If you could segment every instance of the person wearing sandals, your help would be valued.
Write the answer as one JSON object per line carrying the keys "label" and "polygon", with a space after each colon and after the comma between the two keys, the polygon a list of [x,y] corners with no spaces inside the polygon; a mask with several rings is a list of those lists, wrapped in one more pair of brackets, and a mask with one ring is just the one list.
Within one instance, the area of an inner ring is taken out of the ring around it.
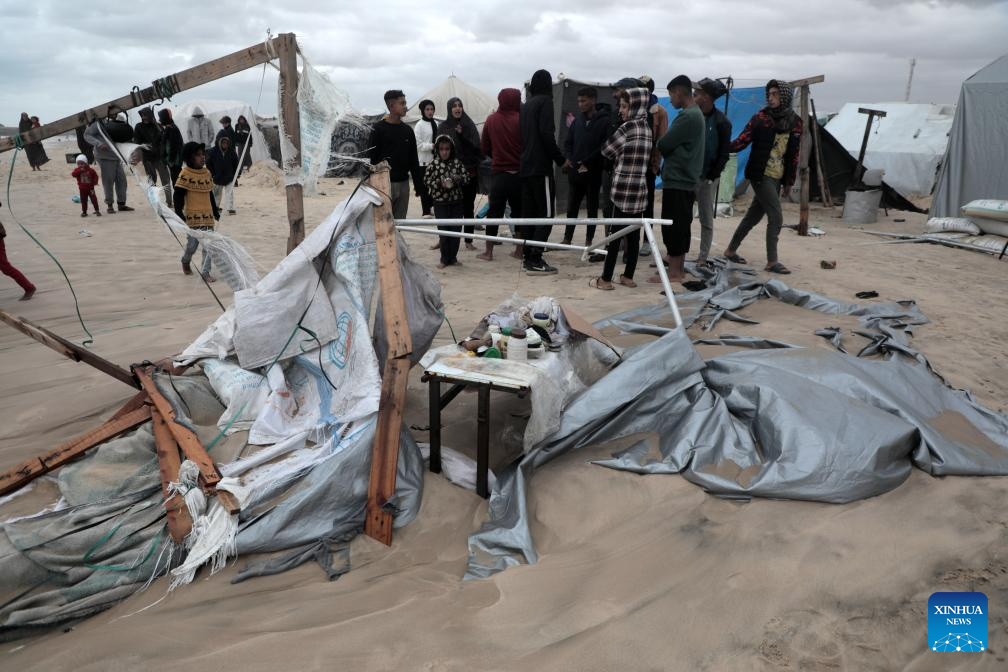
{"label": "person wearing sandals", "polygon": [[788,193],[796,177],[802,124],[802,119],[791,110],[792,90],[777,80],[770,80],[766,86],[767,107],[752,117],[740,135],[730,146],[730,152],[740,152],[751,144],[752,149],[745,171],[745,177],[751,182],[754,192],[753,201],[737,228],[724,255],[731,262],[743,264],[748,262],[736,253],[746,236],[766,214],[767,218],[766,242],[767,264],[764,270],[780,274],[789,274],[790,270],[779,261],[777,248],[779,235],[783,222],[780,193]]}
{"label": "person wearing sandals", "polygon": [[[614,219],[632,219],[641,218],[645,210],[648,192],[646,178],[653,146],[651,128],[647,121],[649,91],[641,86],[624,90],[619,97],[619,113],[625,121],[605,143],[602,148],[602,155],[614,162],[611,196]],[[623,286],[636,287],[633,277],[636,267],[640,244],[640,230],[638,229],[623,238],[608,242],[602,276],[592,280],[590,285],[601,290],[613,290],[612,280],[619,254],[621,240],[626,240],[625,269],[619,281]],[[613,223],[610,227],[610,234],[617,232],[626,226]]]}

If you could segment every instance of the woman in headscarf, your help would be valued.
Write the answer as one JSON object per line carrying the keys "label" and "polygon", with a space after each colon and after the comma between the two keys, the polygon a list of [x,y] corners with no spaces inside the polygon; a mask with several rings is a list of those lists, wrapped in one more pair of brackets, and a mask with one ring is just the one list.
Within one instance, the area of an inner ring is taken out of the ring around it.
{"label": "woman in headscarf", "polygon": [[[33,171],[40,170],[41,165],[44,161],[40,162],[40,153],[41,145],[38,143],[30,143],[24,146],[24,150]],[[19,136],[32,130],[34,126],[32,119],[27,112],[22,112],[19,120],[18,129]]]}
{"label": "woman in headscarf", "polygon": [[244,115],[239,115],[234,126],[235,144],[235,149],[241,162],[239,168],[238,175],[235,180],[235,186],[238,186],[237,179],[245,169],[252,165],[251,151],[252,143],[251,126]]}
{"label": "woman in headscarf", "polygon": [[[482,158],[479,134],[475,124],[466,113],[461,98],[453,97],[447,101],[448,117],[437,127],[437,135],[447,135],[453,142],[458,158],[466,168],[469,178],[463,189],[463,198],[464,218],[470,219],[474,218],[475,202],[478,189],[478,167]],[[465,240],[467,250],[476,250],[471,238]],[[474,226],[465,226],[464,233],[474,232]]]}
{"label": "woman in headscarf", "polygon": [[778,260],[777,242],[783,222],[780,194],[789,192],[797,174],[798,159],[803,120],[791,109],[792,90],[777,80],[770,80],[765,87],[767,106],[751,118],[745,128],[728,150],[733,153],[740,152],[751,144],[752,150],[745,169],[745,176],[751,183],[754,193],[752,204],[739,224],[724,255],[730,261],[743,264],[748,262],[736,253],[743,240],[765,214],[767,218],[766,242],[767,264],[764,269],[772,273],[785,274],[792,272]]}
{"label": "woman in headscarf", "polygon": [[[32,162],[32,155],[34,152],[34,164],[37,170],[41,170],[41,166],[50,160],[46,153],[41,141],[37,141],[28,145],[25,150]],[[31,115],[32,129],[41,127],[39,117]]]}
{"label": "woman in headscarf", "polygon": [[[426,171],[426,166],[433,161],[434,141],[437,135],[438,123],[434,120],[435,106],[433,101],[426,99],[418,103],[422,118],[414,127],[417,144],[417,150],[418,160],[422,170]],[[422,213],[424,217],[432,217],[433,201],[425,185],[420,194],[422,206]]]}

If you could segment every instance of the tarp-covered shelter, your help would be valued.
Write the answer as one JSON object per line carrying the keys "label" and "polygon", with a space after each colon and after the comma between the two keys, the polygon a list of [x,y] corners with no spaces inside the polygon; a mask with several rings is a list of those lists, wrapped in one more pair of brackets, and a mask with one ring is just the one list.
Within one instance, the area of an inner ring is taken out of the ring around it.
{"label": "tarp-covered shelter", "polygon": [[930,213],[937,217],[956,217],[964,204],[976,199],[1008,199],[1008,170],[1005,158],[1008,154],[1008,53],[970,77],[963,84],[958,102],[945,157],[939,177]]}
{"label": "tarp-covered shelter", "polygon": [[455,96],[462,100],[465,111],[477,126],[481,128],[486,119],[498,106],[496,92],[492,95],[481,90],[471,85],[454,75],[451,75],[443,81],[414,100],[410,100],[411,106],[408,110],[405,119],[407,123],[414,123],[420,119],[422,115],[418,107],[419,102],[426,99],[433,101],[435,105],[435,119],[444,120],[447,115],[447,101]]}
{"label": "tarp-covered shelter", "polygon": [[215,100],[206,100],[200,99],[170,107],[173,119],[186,141],[190,140],[187,134],[188,121],[192,118],[193,109],[198,106],[203,112],[205,117],[212,122],[215,134],[221,129],[220,120],[222,116],[230,116],[233,127],[237,121],[238,117],[244,115],[251,127],[252,145],[249,151],[253,162],[271,159],[269,146],[261,130],[257,125],[255,112],[251,106],[241,101]]}
{"label": "tarp-covered shelter", "polygon": [[907,198],[918,198],[930,196],[934,188],[939,168],[944,156],[953,119],[953,108],[949,105],[898,103],[847,103],[827,124],[830,133],[852,156],[857,157],[863,140],[867,116],[858,112],[861,107],[885,111],[887,116],[874,118],[863,163],[867,169],[883,169],[886,183]]}

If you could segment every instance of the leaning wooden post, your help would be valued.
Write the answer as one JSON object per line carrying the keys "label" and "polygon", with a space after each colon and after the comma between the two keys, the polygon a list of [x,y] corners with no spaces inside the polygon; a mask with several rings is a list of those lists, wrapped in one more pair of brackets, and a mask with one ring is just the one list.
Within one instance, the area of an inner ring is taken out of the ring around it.
{"label": "leaning wooden post", "polygon": [[810,98],[811,114],[813,122],[812,130],[813,132],[813,142],[816,153],[817,175],[820,186],[820,194],[823,205],[829,207],[833,206],[829,185],[827,180],[823,162],[823,156],[821,142],[821,137],[814,100]]}
{"label": "leaning wooden post", "polygon": [[404,406],[411,362],[412,344],[398,256],[398,240],[390,201],[391,185],[388,163],[373,167],[370,182],[382,198],[382,204],[373,208],[380,287],[387,343],[387,354],[383,372],[378,419],[372,450],[372,458],[365,525],[365,534],[387,545],[392,544],[392,512],[385,507],[395,493],[397,464]]}
{"label": "leaning wooden post", "polygon": [[809,119],[809,85],[803,85],[800,90],[800,113],[802,121],[802,128],[800,152],[799,176],[800,182],[800,213],[798,227],[798,236],[808,236],[809,198],[810,194],[809,165],[809,158],[811,153]]}
{"label": "leaning wooden post", "polygon": [[[278,36],[278,53],[280,65],[279,85],[280,87],[282,130],[293,149],[293,155],[283,157],[285,175],[289,169],[300,171],[302,167],[300,122],[298,101],[297,45],[294,33],[285,33]],[[288,184],[285,189],[287,210],[290,231],[286,250],[288,254],[304,240],[304,221],[303,188],[301,184]],[[283,137],[280,145],[284,144]]]}

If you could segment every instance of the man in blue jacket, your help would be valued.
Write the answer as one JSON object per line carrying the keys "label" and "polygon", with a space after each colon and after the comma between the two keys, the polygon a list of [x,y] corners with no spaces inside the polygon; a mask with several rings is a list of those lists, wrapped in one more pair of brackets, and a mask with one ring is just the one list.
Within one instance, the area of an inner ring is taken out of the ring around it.
{"label": "man in blue jacket", "polygon": [[[593,87],[584,87],[577,92],[577,102],[580,113],[568,130],[564,145],[564,154],[571,166],[568,171],[569,188],[567,218],[577,218],[582,200],[586,200],[587,217],[598,218],[599,197],[602,181],[603,159],[600,150],[608,135],[609,127],[609,105],[597,103],[597,90]],[[571,244],[576,227],[568,224],[563,240],[564,244]],[[590,224],[587,228],[585,240],[587,246],[592,244],[596,227]]]}

